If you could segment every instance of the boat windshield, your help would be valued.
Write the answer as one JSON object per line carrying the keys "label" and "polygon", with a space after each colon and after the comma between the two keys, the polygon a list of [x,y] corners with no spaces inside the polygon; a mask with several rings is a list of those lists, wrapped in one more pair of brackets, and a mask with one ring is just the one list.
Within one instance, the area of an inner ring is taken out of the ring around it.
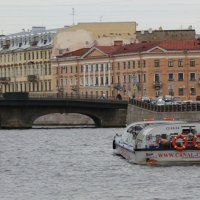
{"label": "boat windshield", "polygon": [[155,126],[151,126],[153,127],[149,127],[144,129],[138,134],[137,139],[138,140],[142,141],[144,138]]}

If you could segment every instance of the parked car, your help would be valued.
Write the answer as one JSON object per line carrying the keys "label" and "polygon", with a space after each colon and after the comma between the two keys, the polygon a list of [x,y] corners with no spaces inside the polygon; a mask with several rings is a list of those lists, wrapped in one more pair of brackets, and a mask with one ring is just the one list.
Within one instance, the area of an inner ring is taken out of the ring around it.
{"label": "parked car", "polygon": [[173,96],[169,95],[165,95],[163,98],[164,102],[165,100],[165,105],[172,105],[173,103]]}
{"label": "parked car", "polygon": [[156,105],[160,106],[165,105],[166,105],[166,103],[163,99],[159,99],[156,101]]}
{"label": "parked car", "polygon": [[143,96],[141,99],[142,102],[145,103],[150,103],[151,100],[150,99],[148,96]]}

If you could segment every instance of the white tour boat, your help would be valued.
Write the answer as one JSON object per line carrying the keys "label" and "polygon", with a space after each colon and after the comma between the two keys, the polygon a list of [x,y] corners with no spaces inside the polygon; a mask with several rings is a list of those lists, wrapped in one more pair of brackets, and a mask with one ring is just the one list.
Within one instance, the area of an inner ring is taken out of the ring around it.
{"label": "white tour boat", "polygon": [[113,149],[115,149],[116,153],[121,155],[129,161],[138,164],[168,164],[187,164],[191,163],[200,164],[200,123],[190,123],[179,121],[144,121],[130,124],[121,135],[116,134],[113,141]]}

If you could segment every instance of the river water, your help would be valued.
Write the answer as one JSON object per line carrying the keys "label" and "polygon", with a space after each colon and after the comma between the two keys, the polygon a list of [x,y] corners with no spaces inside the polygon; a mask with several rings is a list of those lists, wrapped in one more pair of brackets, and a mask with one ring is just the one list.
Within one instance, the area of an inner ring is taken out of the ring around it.
{"label": "river water", "polygon": [[[191,166],[181,166],[163,167],[143,166],[131,164],[119,156],[114,154],[112,148],[112,139],[115,134],[113,129],[79,128],[75,129],[40,129],[18,130],[0,130],[0,200],[173,200],[186,199],[195,200],[200,199],[199,191],[200,187],[200,166],[195,165]],[[122,132],[122,129],[117,130]]]}

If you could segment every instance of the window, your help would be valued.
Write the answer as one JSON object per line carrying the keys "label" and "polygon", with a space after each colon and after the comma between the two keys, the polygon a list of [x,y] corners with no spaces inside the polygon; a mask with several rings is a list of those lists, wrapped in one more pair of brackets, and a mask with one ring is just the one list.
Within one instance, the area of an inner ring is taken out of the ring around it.
{"label": "window", "polygon": [[138,61],[138,68],[140,68],[140,61]]}
{"label": "window", "polygon": [[85,80],[85,85],[88,85],[88,77],[86,77]]}
{"label": "window", "polygon": [[160,78],[159,74],[155,74],[155,80],[156,84],[158,82],[160,82]]}
{"label": "window", "polygon": [[133,70],[135,67],[135,61],[132,62]]}
{"label": "window", "polygon": [[178,81],[183,81],[184,79],[183,73],[178,73]]}
{"label": "window", "polygon": [[173,67],[174,63],[175,62],[171,59],[169,59],[168,62],[168,67]]}
{"label": "window", "polygon": [[101,71],[105,70],[104,69],[104,65],[102,63],[101,65]]}
{"label": "window", "polygon": [[190,81],[195,81],[196,77],[195,78],[195,73],[190,73]]}
{"label": "window", "polygon": [[184,88],[179,88],[178,92],[179,94],[179,96],[183,96],[184,94]]}
{"label": "window", "polygon": [[106,77],[105,84],[108,85],[109,80],[107,75]]}
{"label": "window", "polygon": [[143,74],[143,82],[146,82],[146,74]]}
{"label": "window", "polygon": [[98,77],[95,77],[96,81],[95,79],[95,85],[98,85]]}
{"label": "window", "polygon": [[126,69],[126,62],[123,63],[124,69]]}
{"label": "window", "polygon": [[193,86],[191,89],[190,87],[190,94],[192,95],[196,95],[196,90]]}
{"label": "window", "polygon": [[93,77],[90,77],[90,85],[93,85]]}
{"label": "window", "polygon": [[101,83],[99,84],[103,85],[104,84],[104,80],[103,77],[100,77]]}
{"label": "window", "polygon": [[106,63],[105,68],[105,69],[107,72],[109,68],[108,63]]}
{"label": "window", "polygon": [[192,59],[190,61],[190,67],[195,67],[195,61],[196,60]]}
{"label": "window", "polygon": [[124,83],[126,83],[126,75],[124,75]]}
{"label": "window", "polygon": [[130,69],[130,61],[128,61],[128,69]]}
{"label": "window", "polygon": [[160,60],[154,60],[154,67],[160,67]]}
{"label": "window", "polygon": [[143,60],[143,68],[147,67],[146,66],[146,60]]}
{"label": "window", "polygon": [[174,79],[173,73],[169,73],[168,76],[168,81],[173,81]]}
{"label": "window", "polygon": [[178,60],[178,67],[183,67],[183,60]]}
{"label": "window", "polygon": [[141,80],[141,76],[142,75],[138,74],[138,81],[140,84]]}

